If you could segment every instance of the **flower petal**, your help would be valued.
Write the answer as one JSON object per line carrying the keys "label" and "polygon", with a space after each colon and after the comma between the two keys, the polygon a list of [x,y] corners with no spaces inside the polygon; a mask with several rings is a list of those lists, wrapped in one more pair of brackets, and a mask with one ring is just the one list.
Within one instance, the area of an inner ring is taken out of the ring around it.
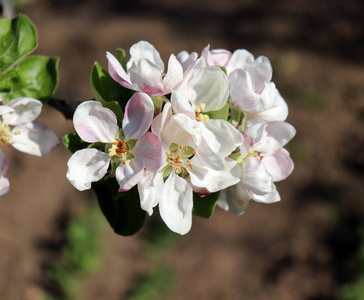
{"label": "flower petal", "polygon": [[138,140],[135,146],[132,150],[133,156],[140,158],[144,162],[146,169],[152,172],[156,172],[166,161],[165,152],[160,139],[158,136],[151,132],[147,132]]}
{"label": "flower petal", "polygon": [[103,178],[107,171],[110,161],[110,156],[105,153],[93,148],[88,149],[84,149],[77,151],[72,155],[67,164],[68,165],[68,169],[66,177],[75,188],[81,191],[91,188],[91,183],[99,180]]}
{"label": "flower petal", "polygon": [[206,64],[210,66],[221,66],[225,67],[229,61],[231,57],[232,53],[230,51],[223,49],[219,49],[209,50],[210,46],[211,45],[207,45],[203,50],[201,56],[206,60]]}
{"label": "flower petal", "polygon": [[130,99],[126,105],[125,110],[124,117],[122,122],[122,126],[125,136],[126,141],[130,139],[138,139],[145,134],[148,130],[151,124],[153,118],[154,112],[154,106],[151,98],[145,93],[137,92]]}
{"label": "flower petal", "polygon": [[267,194],[263,195],[259,195],[255,194],[251,191],[248,191],[249,196],[255,201],[258,202],[268,204],[277,202],[281,200],[280,196],[275,185],[273,183],[273,191]]}
{"label": "flower petal", "polygon": [[161,136],[161,132],[165,124],[169,122],[172,116],[172,110],[171,103],[167,102],[164,106],[162,112],[155,117],[152,122],[151,128],[153,133],[160,137]]}
{"label": "flower petal", "polygon": [[222,157],[226,157],[239,146],[243,143],[243,135],[232,125],[228,122],[224,120],[218,119],[211,119],[207,121],[203,121],[199,122],[201,128],[201,132],[203,139],[205,139],[207,143],[214,153]]}
{"label": "flower petal", "polygon": [[124,191],[128,191],[134,186],[142,179],[144,172],[144,163],[141,159],[137,158],[135,158],[130,160],[130,163],[122,164],[121,164],[117,167],[115,172],[116,178],[120,186],[120,187],[119,191],[123,192]]}
{"label": "flower petal", "polygon": [[289,152],[285,149],[282,148],[277,150],[274,153],[264,156],[262,160],[268,171],[273,177],[274,182],[283,180],[287,178],[292,172],[294,168],[294,164],[291,158],[290,157]]}
{"label": "flower petal", "polygon": [[183,69],[180,63],[174,55],[172,54],[169,59],[167,72],[163,80],[164,86],[164,92],[165,94],[169,94],[174,87],[175,87],[182,81],[183,77]]}
{"label": "flower petal", "polygon": [[163,220],[169,228],[173,231],[182,235],[187,233],[190,229],[192,224],[193,193],[192,188],[187,181],[175,174],[175,172],[171,172],[165,183],[162,200],[160,201],[159,206],[160,214]]}
{"label": "flower petal", "polygon": [[7,176],[6,173],[8,169],[8,163],[2,151],[0,151],[0,196],[7,194],[10,188],[10,184]]}
{"label": "flower petal", "polygon": [[13,128],[12,133],[12,146],[19,151],[33,155],[40,156],[46,155],[53,151],[55,147],[59,144],[60,140],[57,134],[51,129],[44,124],[35,120],[34,122],[28,123],[24,125],[20,125]]}
{"label": "flower petal", "polygon": [[190,54],[186,51],[181,51],[177,56],[177,60],[179,61],[183,68],[184,73],[198,58],[198,54],[195,52],[190,53]]}
{"label": "flower petal", "polygon": [[273,188],[273,179],[267,170],[264,164],[258,158],[252,157],[248,157],[242,166],[243,168],[242,182],[244,186],[244,188],[250,190],[254,193],[259,195],[263,195],[272,192]]}
{"label": "flower petal", "polygon": [[141,59],[133,62],[132,66],[129,69],[130,78],[133,83],[138,89],[138,90],[146,93],[151,96],[158,95],[163,95],[168,92],[164,92],[164,87],[162,77],[162,71],[153,63],[147,59]]}
{"label": "flower petal", "polygon": [[146,59],[148,60],[159,68],[161,74],[164,70],[164,65],[163,61],[160,56],[159,52],[157,51],[153,45],[146,41],[141,41],[137,43],[133,45],[132,45],[129,51],[131,56],[129,62],[128,60],[127,66],[128,70],[130,69],[134,61],[136,61],[142,59]]}
{"label": "flower petal", "polygon": [[144,175],[137,185],[138,189],[141,207],[144,210],[150,215],[152,215],[154,207],[159,203],[162,198],[164,186],[163,177],[161,172],[155,173],[145,170]]}
{"label": "flower petal", "polygon": [[216,67],[204,67],[190,80],[189,84],[191,90],[189,94],[184,94],[183,90],[182,92],[188,99],[192,105],[193,108],[197,108],[202,104],[206,104],[205,111],[212,111],[221,109],[225,105],[229,95],[229,86],[228,79],[224,72],[220,68]]}
{"label": "flower petal", "polygon": [[256,113],[252,112],[246,112],[246,122],[247,126],[249,126],[255,123],[261,122],[280,121],[285,121],[288,115],[288,107],[285,101],[282,97],[282,96],[278,94],[276,101],[272,107],[264,111]]}
{"label": "flower petal", "polygon": [[181,113],[186,115],[190,118],[194,120],[195,120],[196,117],[195,112],[190,104],[184,95],[177,91],[173,90],[171,96],[171,102],[173,109],[175,113]]}
{"label": "flower petal", "polygon": [[239,183],[226,189],[221,191],[220,196],[218,200],[218,205],[226,210],[228,210],[237,216],[242,215],[248,208],[251,197],[249,195],[242,183]]}
{"label": "flower petal", "polygon": [[6,105],[14,109],[14,111],[4,115],[2,117],[5,124],[14,125],[19,125],[31,122],[35,120],[39,115],[41,113],[42,105],[41,101],[32,98],[26,97],[22,97],[11,100]]}
{"label": "flower petal", "polygon": [[284,122],[274,121],[276,122],[270,122],[265,125],[265,131],[264,135],[253,147],[255,151],[262,152],[263,156],[267,153],[272,153],[277,150],[281,148],[289,142],[295,135],[296,131],[294,127],[288,123]]}
{"label": "flower petal", "polygon": [[80,104],[77,108],[74,114],[73,119],[74,126],[77,133],[83,140],[89,143],[99,142],[108,143],[112,142],[118,130],[117,119],[114,113],[109,109],[102,106],[100,102],[94,101],[87,101]]}
{"label": "flower petal", "polygon": [[106,56],[108,60],[108,70],[111,77],[122,86],[128,89],[135,90],[137,90],[136,89],[131,82],[129,74],[127,74],[120,63],[111,53],[107,52]]}

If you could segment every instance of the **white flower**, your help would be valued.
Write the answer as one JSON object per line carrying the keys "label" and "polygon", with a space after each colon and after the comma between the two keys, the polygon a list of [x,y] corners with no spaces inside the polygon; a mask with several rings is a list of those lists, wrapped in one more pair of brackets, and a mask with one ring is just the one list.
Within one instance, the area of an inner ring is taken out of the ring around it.
{"label": "white flower", "polygon": [[[152,126],[152,131],[160,137],[164,148],[166,152],[166,162],[155,175],[151,174],[143,181],[139,182],[138,187],[141,200],[141,207],[150,214],[153,212],[152,208],[159,203],[159,208],[161,216],[164,221],[171,230],[180,234],[185,234],[190,230],[192,222],[193,190],[199,193],[209,193],[216,192],[227,187],[235,184],[239,181],[238,176],[233,175],[232,169],[238,166],[236,162],[227,158],[221,158],[207,148],[205,144],[201,143],[201,136],[197,133],[196,122],[183,114],[172,115],[171,105],[167,103],[164,108],[162,113],[157,116],[153,121]],[[203,157],[208,154],[208,157]]]}
{"label": "white flower", "polygon": [[285,122],[258,123],[247,128],[244,133],[244,142],[240,148],[240,153],[235,157],[241,166],[241,181],[236,185],[228,188],[221,192],[218,205],[227,210],[237,215],[242,214],[247,209],[250,199],[260,202],[267,203],[272,203],[280,200],[279,194],[273,182],[281,181],[288,177],[293,170],[294,166],[288,152],[283,147],[287,142],[293,138],[296,132],[293,126]]}
{"label": "white flower", "polygon": [[76,132],[84,141],[91,143],[105,143],[103,151],[93,148],[82,149],[74,153],[68,162],[68,166],[67,179],[80,191],[91,188],[91,183],[99,180],[104,177],[108,169],[110,162],[116,166],[115,175],[120,187],[120,191],[127,191],[137,184],[142,179],[145,168],[150,171],[156,172],[164,161],[164,153],[159,138],[154,134],[148,131],[153,117],[154,111],[152,100],[147,94],[141,93],[135,93],[126,105],[124,117],[122,123],[122,130],[119,130],[115,114],[109,109],[102,106],[99,102],[93,101],[87,101],[78,106],[75,112],[73,120]]}
{"label": "white flower", "polygon": [[5,105],[0,105],[0,141],[1,145],[5,145],[12,146],[16,149],[22,152],[38,156],[42,156],[50,153],[59,144],[59,137],[55,132],[42,123],[34,120],[39,116],[42,108],[42,103],[38,100],[26,97],[20,97],[22,98],[13,99]]}

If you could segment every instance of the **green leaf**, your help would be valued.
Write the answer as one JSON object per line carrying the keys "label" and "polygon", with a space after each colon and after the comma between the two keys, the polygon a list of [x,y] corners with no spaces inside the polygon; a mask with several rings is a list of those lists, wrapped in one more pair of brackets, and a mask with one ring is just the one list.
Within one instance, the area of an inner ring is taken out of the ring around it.
{"label": "green leaf", "polygon": [[4,73],[12,67],[21,59],[33,51],[37,46],[37,35],[36,30],[32,22],[24,15],[20,14],[20,15],[13,19],[0,19],[0,75]]}
{"label": "green leaf", "polygon": [[101,180],[92,184],[92,187],[97,196],[99,205],[110,225],[117,234],[124,236],[133,235],[142,228],[147,213],[141,209],[138,192],[136,186],[127,192],[119,192],[119,186],[115,178],[111,178],[107,176]]}
{"label": "green leaf", "polygon": [[216,192],[205,196],[206,197],[201,197],[199,196],[195,193],[193,193],[193,212],[194,214],[204,218],[211,218],[213,214],[220,192]]}
{"label": "green leaf", "polygon": [[212,119],[218,119],[227,120],[229,115],[229,101],[227,101],[224,107],[223,106],[220,110],[214,111],[210,111],[205,113]]}
{"label": "green leaf", "polygon": [[64,136],[63,142],[66,147],[73,153],[81,149],[86,148],[89,146],[89,143],[84,142],[77,134],[75,131],[73,132],[68,134]]}
{"label": "green leaf", "polygon": [[127,70],[126,64],[127,66],[127,61],[125,55],[125,50],[120,48],[118,48],[117,51],[117,56],[116,56],[118,60],[122,66],[124,70]]}
{"label": "green leaf", "polygon": [[91,88],[95,98],[98,101],[104,106],[112,110],[116,115],[118,120],[121,121],[123,117],[123,110],[127,102],[132,95],[131,91],[123,87],[118,83],[112,79],[108,72],[102,69],[100,65],[96,62],[91,72],[90,81]]}
{"label": "green leaf", "polygon": [[18,97],[30,97],[38,99],[44,104],[52,95],[56,90],[58,83],[58,58],[52,58],[44,56],[32,56],[23,60],[16,68],[9,71],[0,77],[0,96],[2,97],[5,104],[11,100]]}

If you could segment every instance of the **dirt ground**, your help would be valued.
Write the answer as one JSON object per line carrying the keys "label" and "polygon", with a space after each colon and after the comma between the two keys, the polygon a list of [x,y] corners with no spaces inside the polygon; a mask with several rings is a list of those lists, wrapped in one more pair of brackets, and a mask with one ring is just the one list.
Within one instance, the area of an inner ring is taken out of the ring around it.
{"label": "dirt ground", "polygon": [[[295,169],[292,176],[277,185],[283,201],[272,205],[252,203],[246,214],[238,218],[217,208],[212,220],[194,217],[192,231],[164,258],[176,271],[178,284],[170,299],[222,299],[297,300],[332,299],[336,289],[346,279],[343,273],[343,260],[353,254],[354,245],[350,237],[357,224],[363,219],[364,205],[364,158],[363,154],[364,138],[364,59],[364,25],[363,21],[364,5],[361,1],[316,1],[312,0],[274,1],[243,0],[161,1],[142,0],[126,2],[122,1],[73,1],[39,0],[20,7],[20,11],[27,14],[37,27],[39,39],[37,54],[60,57],[60,82],[56,97],[72,101],[87,100],[93,98],[89,85],[89,75],[95,60],[106,69],[105,51],[115,52],[116,48],[127,49],[138,40],[146,40],[154,44],[166,62],[169,54],[183,50],[200,52],[208,43],[213,48],[239,49],[246,48],[256,56],[265,55],[271,60],[273,67],[273,80],[290,107],[288,121],[296,127],[297,135],[288,147],[295,162]],[[86,201],[96,201],[93,192],[77,192],[65,178],[70,153],[61,144],[52,154],[43,158],[34,158],[11,149],[3,149],[9,162],[10,193],[0,199],[0,300],[40,300],[44,291],[44,266],[55,258],[60,226],[59,222],[78,214]],[[103,267],[84,282],[83,300],[121,300],[137,275],[149,268],[143,249],[142,232],[128,238],[118,236],[108,229],[105,238],[106,248]],[[46,106],[40,119],[58,132],[61,137],[73,130],[73,124],[52,108]]]}

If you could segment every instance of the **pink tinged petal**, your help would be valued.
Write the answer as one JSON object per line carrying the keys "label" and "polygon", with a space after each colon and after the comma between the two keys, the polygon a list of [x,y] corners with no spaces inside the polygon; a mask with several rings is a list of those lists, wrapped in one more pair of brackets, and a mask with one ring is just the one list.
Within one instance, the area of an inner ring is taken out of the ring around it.
{"label": "pink tinged petal", "polygon": [[120,63],[111,53],[107,52],[106,56],[108,60],[108,70],[111,77],[122,86],[128,89],[135,90],[137,90],[136,89],[131,82],[129,74],[127,74]]}
{"label": "pink tinged petal", "polygon": [[171,98],[171,102],[173,109],[175,113],[181,113],[186,115],[190,118],[194,120],[196,119],[196,115],[191,105],[185,97],[184,95],[183,95],[179,92],[174,90],[172,93]]}
{"label": "pink tinged petal", "polygon": [[265,83],[270,81],[272,77],[272,67],[270,62],[269,59],[263,56],[259,56],[254,62],[253,64],[250,64],[246,66],[246,70],[250,73],[254,81],[255,85],[255,90],[257,93],[261,93],[264,88],[265,84]]}
{"label": "pink tinged petal", "polygon": [[273,178],[267,170],[264,164],[258,158],[254,157],[248,157],[242,166],[243,168],[242,182],[244,186],[244,188],[250,190],[254,193],[259,195],[263,195],[272,192],[273,188]]}
{"label": "pink tinged petal", "polygon": [[264,111],[272,107],[276,101],[278,95],[278,91],[275,86],[272,82],[264,84],[264,88],[261,94],[255,92],[254,80],[248,72],[241,69],[237,69],[229,75],[230,91],[231,103],[234,105],[238,105],[243,110],[249,112],[259,112]]}
{"label": "pink tinged petal", "polygon": [[251,125],[244,130],[244,136],[246,136],[247,141],[251,142],[250,143],[249,147],[253,146],[253,144],[259,141],[263,138],[265,131],[264,133],[265,128],[265,124],[262,122]]}
{"label": "pink tinged petal", "polygon": [[22,98],[17,98],[10,101],[7,105],[8,106],[14,109],[14,111],[9,113],[10,114],[3,115],[3,120],[5,124],[14,125],[19,125],[31,122],[35,120],[39,115],[41,113],[42,105],[41,101],[32,98],[24,97],[20,97]]}
{"label": "pink tinged petal", "polygon": [[289,152],[285,149],[282,148],[277,150],[274,153],[264,156],[262,160],[268,171],[273,177],[274,182],[283,180],[287,178],[292,172],[294,168],[294,164],[291,158],[290,157]]}
{"label": "pink tinged petal", "polygon": [[151,132],[147,132],[138,140],[135,146],[132,150],[133,156],[140,158],[144,162],[146,169],[152,172],[156,172],[161,166],[165,164],[166,159],[165,155],[165,151],[160,140],[158,136]]}
{"label": "pink tinged petal", "polygon": [[199,55],[195,52],[193,52],[190,54],[186,51],[181,51],[176,57],[182,66],[184,72],[197,60],[198,56]]}
{"label": "pink tinged petal", "polygon": [[223,49],[219,49],[209,50],[210,46],[211,45],[207,45],[203,50],[201,56],[206,60],[206,64],[210,66],[221,66],[225,67],[229,61],[231,57],[232,53],[230,51]]}
{"label": "pink tinged petal", "polygon": [[229,86],[228,79],[224,72],[220,68],[216,67],[205,67],[200,70],[196,76],[191,79],[189,83],[191,91],[189,95],[184,94],[188,99],[191,103],[193,108],[199,107],[202,103],[206,105],[205,111],[212,111],[221,109],[225,105],[229,95]]}
{"label": "pink tinged petal", "polygon": [[296,133],[296,131],[294,127],[288,123],[276,121],[277,122],[270,122],[266,124],[265,129],[265,134],[263,138],[253,146],[254,150],[258,152],[262,152],[263,156],[267,153],[272,153],[281,148],[285,145],[293,138]]}
{"label": "pink tinged petal", "polygon": [[134,61],[128,72],[129,72],[131,81],[138,89],[138,90],[146,93],[151,96],[156,95],[165,95],[164,88],[162,77],[162,72],[155,64],[150,61],[146,59],[139,59],[141,60]]}
{"label": "pink tinged petal", "polygon": [[152,122],[151,128],[152,132],[156,134],[159,138],[161,136],[161,132],[165,124],[169,122],[172,116],[172,110],[171,103],[166,103],[163,108],[162,112],[155,117]]}
{"label": "pink tinged petal", "polygon": [[6,175],[2,175],[1,177],[0,175],[0,196],[2,196],[8,193],[10,189],[10,184],[8,179]]}
{"label": "pink tinged petal", "polygon": [[144,172],[144,163],[141,159],[137,158],[135,158],[130,160],[130,163],[122,164],[121,164],[117,167],[115,172],[116,178],[120,186],[120,187],[119,191],[123,192],[129,190],[134,186],[142,179]]}
{"label": "pink tinged petal", "polygon": [[24,125],[20,125],[12,129],[12,146],[16,149],[22,152],[37,156],[41,156],[46,155],[53,151],[60,141],[58,135],[51,129],[44,124],[37,121]]}
{"label": "pink tinged petal", "polygon": [[190,230],[192,223],[193,192],[191,187],[188,182],[177,175],[172,171],[165,183],[162,200],[160,201],[159,206],[160,214],[163,220],[169,228],[173,231],[182,235],[186,234]]}
{"label": "pink tinged petal", "polygon": [[255,194],[251,191],[248,191],[249,196],[255,201],[258,202],[268,204],[278,202],[282,199],[281,198],[277,190],[275,185],[273,183],[273,191],[267,194],[263,195],[259,195]]}
{"label": "pink tinged petal", "polygon": [[241,215],[248,209],[249,203],[251,198],[246,190],[243,185],[244,184],[239,183],[235,185],[230,187],[229,187],[221,192],[220,197],[218,201],[220,201],[220,203],[226,203],[225,208],[227,207],[230,212],[237,216]]}
{"label": "pink tinged petal", "polygon": [[254,81],[255,88],[255,92],[259,93],[263,90],[265,82],[270,82],[272,75],[272,68],[269,59],[263,56],[261,56],[254,60],[254,56],[251,53],[244,49],[239,49],[234,52],[231,58],[226,67],[228,74],[232,73],[235,69],[242,69],[248,71],[252,77]]}
{"label": "pink tinged petal", "polygon": [[153,213],[153,208],[159,203],[162,198],[163,193],[164,185],[163,177],[161,172],[155,173],[145,170],[144,175],[137,185],[138,189],[141,207],[144,210],[150,215],[154,214]]}
{"label": "pink tinged petal", "polygon": [[136,61],[142,59],[147,59],[152,63],[158,67],[160,71],[160,73],[162,73],[164,69],[164,65],[163,61],[160,56],[159,52],[157,51],[153,45],[148,42],[144,41],[140,41],[132,46],[131,47],[129,51],[131,56],[129,62],[128,60],[127,66],[128,70],[130,69],[134,61]]}
{"label": "pink tinged petal", "polygon": [[102,106],[100,102],[94,101],[87,101],[80,104],[77,108],[74,114],[73,119],[74,126],[77,133],[83,140],[89,143],[99,142],[108,143],[112,142],[118,130],[117,119],[114,113],[109,109]]}
{"label": "pink tinged petal", "polygon": [[126,105],[125,110],[124,117],[122,122],[122,126],[125,136],[125,140],[134,139],[138,139],[145,134],[148,130],[151,124],[153,118],[154,112],[154,106],[151,98],[147,94],[138,92],[137,91],[130,99]]}
{"label": "pink tinged petal", "polygon": [[207,121],[199,122],[201,129],[201,133],[203,138],[207,143],[214,153],[222,157],[226,157],[239,146],[243,143],[243,135],[232,125],[225,120],[215,119],[211,119]]}
{"label": "pink tinged petal", "polygon": [[110,156],[105,153],[93,148],[88,149],[83,149],[76,152],[72,155],[67,164],[68,165],[68,169],[66,177],[75,188],[81,191],[91,188],[91,183],[98,181],[103,178],[107,171],[110,161]]}
{"label": "pink tinged petal", "polygon": [[232,73],[234,70],[239,69],[245,69],[248,64],[254,63],[254,56],[248,51],[244,49],[237,49],[239,50],[234,51],[227,65],[226,64],[226,69],[228,74]]}
{"label": "pink tinged petal", "polygon": [[175,87],[182,81],[183,77],[183,69],[181,65],[175,56],[172,54],[169,59],[167,72],[163,80],[164,88],[164,93],[166,94],[170,93],[173,88]]}
{"label": "pink tinged petal", "polygon": [[8,163],[2,151],[0,151],[0,196],[7,194],[10,188],[10,184],[8,179],[6,173],[8,169]]}

